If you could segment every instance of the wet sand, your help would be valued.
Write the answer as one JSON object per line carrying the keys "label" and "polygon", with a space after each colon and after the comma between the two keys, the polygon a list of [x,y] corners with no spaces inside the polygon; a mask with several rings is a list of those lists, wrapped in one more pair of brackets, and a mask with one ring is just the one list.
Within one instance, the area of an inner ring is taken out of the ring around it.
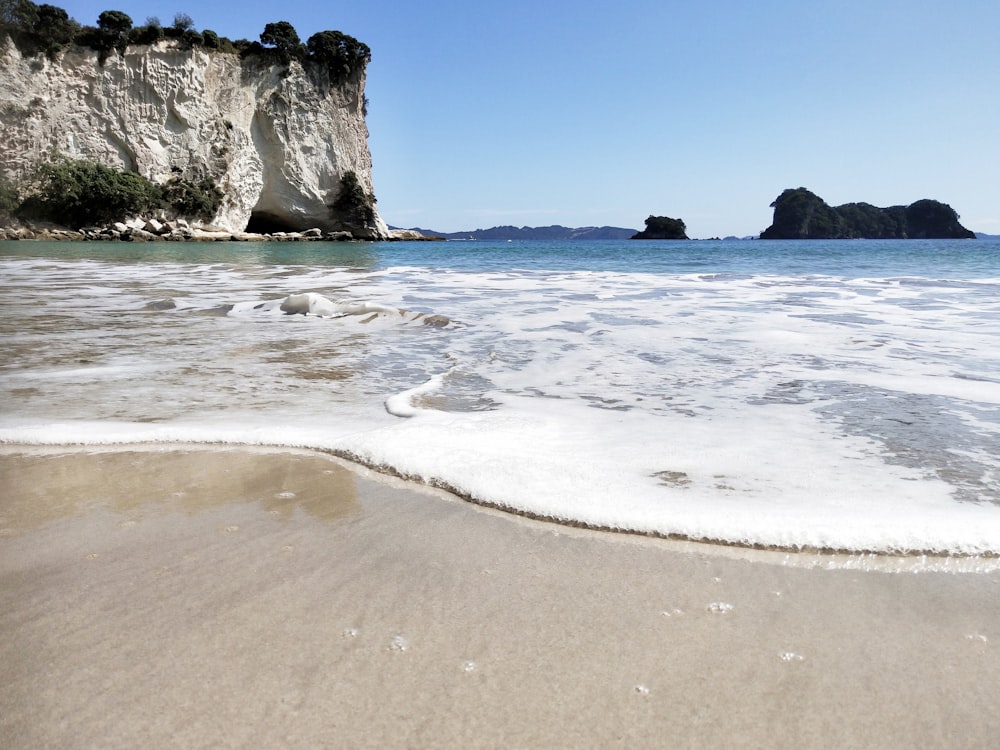
{"label": "wet sand", "polygon": [[723,551],[708,546],[565,528],[484,510],[435,491],[412,487],[313,453],[209,449],[135,449],[71,453],[6,447],[0,462],[0,748],[264,747],[425,748],[736,747],[994,747],[1000,732],[1000,573],[894,572],[826,568],[828,557]]}

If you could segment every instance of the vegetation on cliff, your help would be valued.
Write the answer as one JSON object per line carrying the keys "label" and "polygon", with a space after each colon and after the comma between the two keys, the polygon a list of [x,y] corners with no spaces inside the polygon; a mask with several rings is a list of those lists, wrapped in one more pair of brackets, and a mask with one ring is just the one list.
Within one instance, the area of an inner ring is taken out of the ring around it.
{"label": "vegetation on cliff", "polygon": [[46,221],[72,228],[107,224],[137,216],[146,216],[159,212],[169,212],[176,216],[209,221],[215,216],[224,196],[211,179],[192,181],[175,174],[164,186],[156,185],[137,173],[112,169],[94,161],[62,158],[40,165],[23,201],[19,199],[15,190],[4,180],[0,185],[0,193],[9,213],[30,221]]}
{"label": "vegetation on cliff", "polygon": [[0,173],[0,225],[4,225],[8,223],[20,205],[21,201],[18,189],[6,176]]}
{"label": "vegetation on cliff", "polygon": [[656,216],[650,215],[645,221],[645,229],[633,235],[630,239],[641,240],[655,239],[664,240],[688,240],[686,233],[686,226],[683,220],[662,216]]}
{"label": "vegetation on cliff", "polygon": [[928,199],[919,200],[908,206],[877,207],[867,203],[851,203],[833,207],[804,187],[787,189],[770,205],[774,210],[772,225],[760,234],[761,239],[921,239],[975,238],[974,233],[959,224],[959,216],[949,205]]}
{"label": "vegetation on cliff", "polygon": [[371,58],[370,47],[339,31],[319,31],[303,44],[293,26],[286,21],[268,23],[260,36],[260,41],[231,40],[211,30],[197,31],[190,16],[183,13],[176,14],[172,25],[164,27],[158,18],[149,17],[144,25],[135,26],[132,18],[122,11],[108,9],[99,15],[96,26],[85,26],[70,18],[64,9],[48,4],[36,4],[30,0],[0,0],[0,35],[9,35],[24,55],[44,54],[53,59],[69,45],[76,44],[97,50],[101,64],[113,53],[123,54],[129,45],[149,45],[164,39],[173,39],[186,48],[200,47],[238,55],[249,62],[288,65],[294,60],[326,72],[332,85],[340,85],[365,69]]}
{"label": "vegetation on cliff", "polygon": [[330,206],[332,216],[341,230],[355,232],[374,225],[376,216],[375,207],[376,200],[374,195],[365,192],[357,177],[356,173],[348,170],[341,178],[339,191],[337,197]]}
{"label": "vegetation on cliff", "polygon": [[162,201],[168,206],[179,216],[197,219],[208,222],[214,218],[218,211],[224,198],[224,194],[212,179],[188,180],[176,174],[161,187]]}

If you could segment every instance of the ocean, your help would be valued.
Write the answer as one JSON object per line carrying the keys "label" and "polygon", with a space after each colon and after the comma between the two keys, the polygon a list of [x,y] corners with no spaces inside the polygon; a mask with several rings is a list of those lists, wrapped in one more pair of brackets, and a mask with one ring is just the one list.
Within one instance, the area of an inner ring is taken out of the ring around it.
{"label": "ocean", "polygon": [[313,448],[452,491],[474,502],[561,523],[747,546],[925,554],[1000,555],[1000,240],[968,241],[819,241],[323,243],[0,243],[0,443],[40,445],[178,444],[213,443]]}

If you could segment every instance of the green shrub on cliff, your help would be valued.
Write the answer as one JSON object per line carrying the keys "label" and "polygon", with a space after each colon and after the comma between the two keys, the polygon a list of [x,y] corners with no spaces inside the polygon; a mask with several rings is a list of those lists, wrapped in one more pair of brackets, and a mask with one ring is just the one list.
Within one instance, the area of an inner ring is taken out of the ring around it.
{"label": "green shrub on cliff", "polygon": [[7,177],[6,175],[0,174],[0,222],[6,223],[17,209],[21,202],[18,189]]}
{"label": "green shrub on cliff", "polygon": [[9,210],[28,220],[46,221],[76,229],[84,226],[105,225],[132,217],[154,214],[164,209],[172,209],[178,216],[209,221],[216,215],[225,196],[212,179],[188,180],[176,175],[163,185],[157,185],[135,172],[112,169],[94,161],[63,158],[39,166],[28,197],[18,205],[16,191],[0,182],[0,207],[6,202],[11,204]]}
{"label": "green shrub on cliff", "polygon": [[110,223],[131,216],[146,214],[162,207],[162,189],[137,173],[112,169],[94,161],[63,158],[38,167],[33,193],[20,207],[19,214],[27,219],[44,220],[73,228]]}
{"label": "green shrub on cliff", "polygon": [[338,195],[330,207],[333,218],[343,230],[355,232],[360,229],[371,226],[375,220],[375,196],[364,191],[354,171],[346,171],[341,178]]}
{"label": "green shrub on cliff", "polygon": [[200,219],[207,222],[213,219],[221,206],[224,195],[213,180],[206,178],[196,182],[175,176],[170,179],[162,188],[163,199],[168,204],[181,216]]}

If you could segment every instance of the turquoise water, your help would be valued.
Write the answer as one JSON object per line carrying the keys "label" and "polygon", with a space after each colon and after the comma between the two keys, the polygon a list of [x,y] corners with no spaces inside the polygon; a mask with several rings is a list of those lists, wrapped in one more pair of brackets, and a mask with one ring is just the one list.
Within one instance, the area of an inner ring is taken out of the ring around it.
{"label": "turquoise water", "polygon": [[0,256],[83,258],[121,262],[228,262],[245,264],[343,266],[376,270],[397,266],[422,266],[461,271],[498,271],[520,269],[560,271],[603,271],[677,274],[690,273],[780,274],[795,273],[863,277],[921,276],[935,278],[980,278],[1000,275],[1000,240],[967,240],[859,241],[596,241],[566,241],[350,243],[71,243],[15,242],[0,243]]}

